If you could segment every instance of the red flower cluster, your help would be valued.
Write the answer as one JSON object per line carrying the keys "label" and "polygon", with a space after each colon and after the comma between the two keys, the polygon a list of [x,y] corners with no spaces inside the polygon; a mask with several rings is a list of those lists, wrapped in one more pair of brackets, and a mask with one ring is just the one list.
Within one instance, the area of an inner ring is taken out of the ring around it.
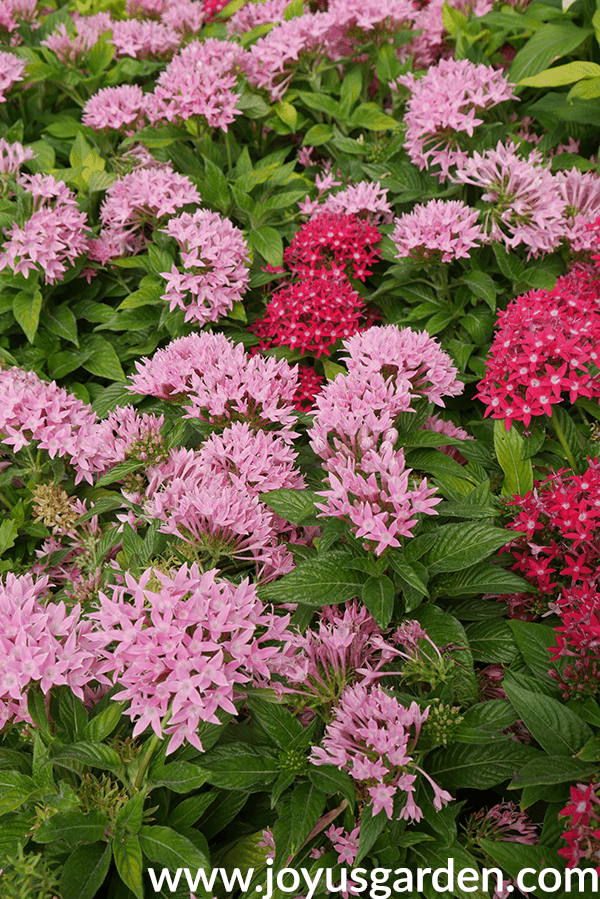
{"label": "red flower cluster", "polygon": [[363,299],[350,283],[346,269],[351,268],[354,277],[364,280],[371,271],[370,266],[379,254],[373,245],[382,238],[375,227],[353,215],[319,213],[298,231],[284,255],[284,261],[296,279],[285,283],[273,293],[263,317],[255,322],[251,329],[261,340],[261,350],[273,346],[285,346],[302,353],[329,354],[332,346],[339,340],[350,337],[369,324]]}
{"label": "red flower cluster", "polygon": [[[558,850],[558,854],[567,859],[569,868],[575,867],[581,859],[597,860],[600,841],[600,817],[597,813],[600,802],[595,790],[596,785],[592,779],[588,785],[580,783],[570,789],[572,802],[560,811],[558,815],[571,817],[571,828],[561,836],[567,843],[567,847]],[[600,874],[600,864],[595,868]]]}
{"label": "red flower cluster", "polygon": [[366,276],[372,273],[370,267],[381,254],[375,247],[381,240],[381,235],[376,227],[354,215],[322,213],[316,215],[298,231],[284,254],[284,261],[292,272],[303,277],[323,277],[325,273],[334,278],[343,278],[347,271],[348,266],[352,266],[353,276],[364,282]]}
{"label": "red flower cluster", "polygon": [[596,695],[600,689],[600,594],[597,585],[587,583],[564,590],[557,604],[563,625],[555,629],[556,647],[551,647],[553,659],[568,658],[572,660],[560,671],[549,671],[550,675],[558,682],[566,698],[572,695]]}
{"label": "red flower cluster", "polygon": [[317,373],[311,365],[298,365],[298,378],[299,384],[292,401],[297,410],[310,413],[313,409],[316,395],[321,391],[322,387],[325,382],[325,378]]}
{"label": "red flower cluster", "polygon": [[594,370],[600,359],[600,282],[591,270],[578,266],[557,280],[554,290],[538,290],[517,298],[498,317],[499,327],[493,343],[485,377],[478,386],[479,398],[488,406],[484,415],[505,419],[507,431],[513,420],[522,421],[528,426],[532,417],[552,413],[552,405],[563,401],[562,393],[568,391],[571,404],[579,397],[600,398],[600,376]]}
{"label": "red flower cluster", "polygon": [[509,597],[509,606],[513,617],[532,617],[531,613],[541,613],[550,599],[556,599],[560,591],[570,590],[579,585],[599,582],[600,575],[600,460],[590,460],[588,471],[581,475],[577,475],[568,470],[562,470],[546,479],[523,497],[517,497],[509,502],[521,509],[507,527],[524,535],[506,547],[516,560],[513,569],[523,575],[535,589],[535,593],[515,594]]}

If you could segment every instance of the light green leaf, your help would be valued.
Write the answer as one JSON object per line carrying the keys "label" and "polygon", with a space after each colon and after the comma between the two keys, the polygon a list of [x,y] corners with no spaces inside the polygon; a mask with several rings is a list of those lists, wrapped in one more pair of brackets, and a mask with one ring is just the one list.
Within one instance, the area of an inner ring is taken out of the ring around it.
{"label": "light green leaf", "polygon": [[334,131],[332,126],[325,124],[319,124],[310,128],[305,135],[302,146],[319,146],[332,139],[334,135]]}
{"label": "light green leaf", "polygon": [[120,878],[138,899],[143,899],[144,893],[142,876],[143,870],[143,859],[139,838],[131,834],[126,834],[121,838],[115,837],[112,842],[113,855]]}
{"label": "light green leaf", "polygon": [[30,343],[33,343],[38,327],[42,303],[42,295],[40,290],[36,289],[32,292],[28,291],[21,291],[15,295],[13,302],[13,313],[18,323],[21,327]]}
{"label": "light green leaf", "polygon": [[251,244],[269,264],[276,267],[282,265],[283,261],[283,243],[280,233],[273,228],[269,226],[264,225],[260,227],[251,229],[248,236]]}
{"label": "light green leaf", "polygon": [[514,425],[507,431],[503,420],[497,419],[494,423],[494,445],[497,458],[505,476],[501,492],[503,496],[523,496],[533,489],[533,467],[530,459],[526,457],[526,444]]}
{"label": "light green leaf", "polygon": [[393,614],[395,591],[392,581],[385,575],[370,576],[362,588],[361,597],[364,604],[372,615],[379,627],[383,630],[387,628]]}
{"label": "light green leaf", "polygon": [[450,34],[452,34],[463,26],[468,20],[466,15],[459,10],[452,7],[447,2],[443,4],[442,15],[442,22],[445,30]]}
{"label": "light green leaf", "polygon": [[548,23],[541,26],[536,32],[517,53],[512,63],[508,74],[509,80],[518,83],[545,70],[553,61],[574,51],[594,32],[592,28],[580,28],[570,22]]}
{"label": "light green leaf", "polygon": [[597,78],[600,77],[600,65],[592,62],[578,61],[574,61],[567,64],[547,69],[533,76],[524,78],[519,81],[519,86],[540,87],[548,88],[567,85],[585,79]]}

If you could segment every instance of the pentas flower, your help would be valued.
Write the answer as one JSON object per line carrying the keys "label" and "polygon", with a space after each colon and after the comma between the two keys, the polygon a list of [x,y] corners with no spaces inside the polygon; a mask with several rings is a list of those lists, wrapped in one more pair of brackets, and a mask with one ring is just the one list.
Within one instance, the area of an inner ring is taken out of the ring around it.
{"label": "pentas flower", "polygon": [[218,579],[214,570],[201,573],[196,565],[184,565],[172,576],[150,568],[137,580],[126,571],[124,585],[113,587],[109,593],[100,595],[99,610],[91,615],[97,630],[93,639],[104,659],[101,668],[104,675],[110,675],[120,689],[114,698],[129,703],[127,713],[135,723],[133,735],[138,736],[149,727],[160,737],[169,737],[168,754],[187,741],[202,753],[203,747],[197,733],[200,722],[220,723],[218,712],[236,715],[235,701],[244,696],[244,686],[256,676],[269,678],[271,664],[279,649],[271,642],[284,639],[289,618],[268,612],[257,597],[255,587],[245,580],[238,585]]}
{"label": "pentas flower", "polygon": [[395,324],[370,328],[346,340],[344,344],[345,362],[349,373],[356,373],[363,376],[366,382],[373,374],[380,374],[396,383],[407,382],[414,397],[423,396],[431,403],[444,407],[443,396],[459,396],[465,387],[458,379],[458,371],[448,354],[442,350],[438,342],[425,331],[417,332],[409,328],[400,329]]}
{"label": "pentas flower", "polygon": [[338,864],[352,866],[358,853],[360,834],[360,825],[357,825],[351,832],[346,832],[343,827],[336,827],[332,824],[325,832],[326,837],[331,841],[338,856]]}
{"label": "pentas flower", "polygon": [[564,662],[559,670],[550,670],[549,674],[557,681],[565,698],[591,695],[596,696],[600,688],[600,591],[596,576],[593,580],[584,579],[583,584],[565,588],[554,606],[561,618],[562,624],[555,629],[556,646],[549,647],[553,660],[560,659]]}
{"label": "pentas flower", "polygon": [[115,48],[115,56],[120,57],[126,56],[138,59],[155,58],[168,59],[179,49],[182,39],[180,34],[164,23],[151,20],[139,21],[135,19],[113,22],[111,27],[112,35],[111,42]]}
{"label": "pentas flower", "polygon": [[567,859],[567,868],[573,868],[582,860],[596,864],[596,871],[600,873],[600,817],[599,812],[600,800],[597,794],[597,785],[593,777],[588,784],[578,783],[570,788],[571,802],[560,811],[559,815],[570,819],[568,823],[569,830],[562,834],[562,839],[567,842],[567,846],[558,850],[558,854]]}
{"label": "pentas flower", "polygon": [[97,44],[100,37],[111,29],[113,22],[109,13],[103,12],[89,16],[84,16],[76,12],[71,17],[77,33],[71,34],[64,23],[60,24],[57,29],[41,42],[41,45],[47,47],[54,52],[62,63],[80,66],[85,62],[85,58],[91,49]]}
{"label": "pentas flower", "polygon": [[97,471],[106,471],[116,464],[135,459],[155,465],[166,458],[165,442],[161,432],[165,417],[146,413],[139,414],[132,406],[124,406],[112,411],[106,419],[99,423],[96,430],[98,443],[98,449],[93,463]]}
{"label": "pentas flower", "polygon": [[282,23],[284,19],[284,12],[288,5],[287,0],[264,0],[259,3],[248,3],[232,15],[227,22],[227,29],[230,36],[241,34],[251,31],[259,25],[267,23]]}
{"label": "pentas flower", "polygon": [[92,625],[81,619],[78,604],[68,609],[63,602],[56,602],[49,597],[49,582],[47,577],[35,579],[29,574],[18,577],[8,572],[4,581],[0,577],[0,730],[9,722],[31,722],[27,709],[27,690],[31,684],[38,683],[45,696],[53,686],[67,686],[82,700],[85,686],[101,677],[97,655],[90,641]]}
{"label": "pentas flower", "polygon": [[305,353],[313,353],[318,357],[323,354],[330,355],[332,347],[340,340],[356,333],[364,322],[365,302],[343,274],[333,279],[320,273],[313,277],[307,277],[293,283],[285,283],[272,294],[263,316],[249,328],[261,341],[261,347],[282,346]]}
{"label": "pentas flower", "polygon": [[488,810],[482,809],[470,817],[466,827],[467,835],[476,840],[487,839],[495,841],[518,843],[525,845],[536,845],[539,841],[538,829],[530,820],[525,812],[521,811],[515,803],[509,802],[502,802],[495,805]]}
{"label": "pentas flower", "polygon": [[338,279],[347,274],[364,281],[366,276],[372,273],[371,266],[380,255],[376,247],[380,242],[382,236],[374,226],[353,215],[328,213],[324,212],[315,215],[297,231],[290,245],[284,252],[284,262],[293,273],[306,278],[324,277]]}
{"label": "pentas flower", "polygon": [[153,94],[149,96],[149,116],[151,123],[168,122],[182,122],[191,118],[203,120],[210,128],[221,128],[224,132],[241,112],[235,107],[242,93],[236,90],[238,83],[238,74],[245,65],[248,53],[240,46],[231,42],[208,38],[203,42],[193,41],[177,54],[158,78]]}
{"label": "pentas flower", "polygon": [[62,280],[67,268],[75,263],[76,259],[88,250],[87,217],[79,209],[75,195],[62,181],[57,181],[50,175],[20,176],[17,183],[34,197],[34,211],[21,228],[17,224],[4,232],[9,239],[3,244],[0,256],[0,271],[8,267],[14,272],[29,276],[30,271],[42,271],[47,285]]}
{"label": "pentas flower", "polygon": [[322,745],[313,747],[311,760],[315,765],[332,764],[347,771],[354,780],[364,787],[372,802],[372,816],[376,815],[383,809],[389,819],[393,818],[396,805],[397,812],[401,795],[405,793],[405,804],[397,817],[409,822],[422,820],[423,813],[414,800],[415,784],[419,772],[428,780],[434,791],[434,808],[438,811],[453,798],[439,787],[422,768],[415,764],[414,754],[422,724],[428,718],[428,707],[422,712],[415,701],[407,709],[376,685],[368,689],[361,684],[346,687],[334,712],[334,718],[327,726]]}
{"label": "pentas flower", "polygon": [[475,152],[460,159],[453,180],[462,184],[472,184],[484,189],[481,199],[486,203],[485,226],[489,239],[503,242],[508,252],[521,244],[529,248],[529,257],[551,252],[558,247],[565,234],[564,215],[567,203],[548,165],[543,165],[543,158],[537,150],[531,150],[526,159],[520,156],[515,145],[510,141],[505,145],[499,141],[495,149],[486,150],[482,153]]}
{"label": "pentas flower", "polygon": [[463,60],[441,60],[437,66],[431,66],[419,80],[411,73],[398,77],[397,84],[411,91],[405,112],[406,136],[405,147],[412,162],[421,169],[439,166],[439,178],[447,177],[451,168],[469,158],[467,152],[461,147],[459,136],[463,134],[471,138],[476,127],[484,122],[476,113],[488,110],[505,101],[514,98],[513,87],[503,73],[483,64],[477,65],[463,58]]}
{"label": "pentas flower", "polygon": [[159,19],[161,15],[164,11],[167,4],[165,0],[127,0],[126,9],[128,16],[134,18],[140,18]]}
{"label": "pentas flower", "polygon": [[459,258],[469,258],[472,249],[481,245],[486,239],[483,229],[477,224],[479,213],[461,201],[446,201],[433,199],[426,204],[417,204],[410,213],[405,213],[395,220],[395,229],[391,237],[398,251],[397,258],[409,257],[422,264],[447,263]]}
{"label": "pentas flower", "polygon": [[14,176],[18,174],[23,163],[37,157],[30,147],[25,147],[17,141],[13,142],[7,142],[4,138],[0,138],[0,173],[2,174]]}
{"label": "pentas flower", "polygon": [[180,34],[182,40],[188,37],[195,35],[200,31],[209,12],[205,3],[198,0],[172,0],[164,8],[160,18],[163,24]]}
{"label": "pentas flower", "polygon": [[326,500],[315,504],[321,511],[319,517],[332,516],[348,522],[357,538],[363,538],[365,547],[380,556],[388,547],[397,547],[401,545],[399,537],[410,537],[417,522],[417,513],[432,515],[437,514],[433,507],[442,500],[434,495],[437,489],[429,487],[425,478],[417,484],[409,480],[411,469],[406,470],[403,449],[395,451],[389,444],[379,449],[368,449],[358,460],[342,451],[326,461],[328,489],[317,493]]}
{"label": "pentas flower", "polygon": [[24,77],[24,71],[27,61],[7,52],[0,52],[0,103],[6,102],[6,95],[17,82],[23,81]]}
{"label": "pentas flower", "polygon": [[361,181],[342,190],[328,195],[318,207],[320,211],[336,214],[353,215],[376,226],[380,224],[389,224],[393,221],[394,215],[393,210],[387,198],[387,190],[377,181],[371,182]]}
{"label": "pentas flower", "polygon": [[140,168],[116,180],[107,190],[100,212],[100,219],[103,227],[99,238],[90,241],[90,257],[104,265],[113,258],[138,252],[145,246],[144,229],[149,226],[155,227],[168,217],[173,216],[186,205],[200,203],[200,196],[196,187],[187,177],[173,171],[170,166]]}
{"label": "pentas flower", "polygon": [[324,608],[321,612],[318,627],[310,628],[303,633],[297,632],[290,635],[276,661],[274,671],[283,678],[284,682],[275,681],[272,685],[276,691],[286,697],[286,701],[296,703],[303,707],[314,708],[336,705],[346,686],[359,680],[366,685],[380,669],[396,655],[396,651],[383,641],[381,631],[367,609],[354,601],[341,608],[334,606]]}
{"label": "pentas flower", "polygon": [[226,218],[208,210],[198,210],[192,214],[186,213],[170,218],[164,231],[176,240],[179,245],[184,271],[173,265],[170,272],[160,273],[167,281],[167,289],[162,298],[169,301],[171,310],[179,308],[185,310],[185,321],[196,321],[200,326],[210,321],[216,321],[232,309],[235,302],[239,302],[249,282],[247,259],[249,250],[241,231]]}
{"label": "pentas flower", "polygon": [[100,90],[91,97],[85,105],[82,114],[82,120],[83,124],[98,131],[107,129],[111,130],[122,131],[130,135],[141,129],[145,122],[146,96],[139,86],[125,84],[114,87],[107,87]]}
{"label": "pentas flower", "polygon": [[325,377],[319,374],[315,371],[314,367],[308,364],[298,364],[298,378],[299,382],[298,387],[294,395],[293,403],[295,408],[299,411],[306,412],[311,412],[314,408],[316,396],[321,390],[325,383]]}
{"label": "pentas flower", "polygon": [[415,16],[414,5],[408,0],[332,0],[328,5],[328,13],[334,18],[335,24],[330,30],[327,37],[327,51],[330,59],[339,59],[351,55],[364,44],[374,42],[379,45],[389,42],[398,32],[411,26]]}
{"label": "pentas flower", "polygon": [[[456,426],[453,422],[442,419],[438,414],[428,416],[423,427],[428,430],[461,440],[474,440],[473,436],[460,426]],[[443,452],[460,463],[465,464],[467,460],[463,456],[458,448],[452,445],[438,446],[437,449]]]}
{"label": "pentas flower", "polygon": [[486,375],[478,386],[478,397],[487,407],[485,415],[505,419],[507,431],[513,420],[522,421],[527,427],[533,417],[552,414],[552,406],[563,401],[567,391],[571,404],[580,396],[591,398],[600,397],[600,377],[597,373],[600,349],[600,283],[589,270],[574,267],[569,273],[559,278],[554,289],[533,291],[512,301],[506,311],[498,312],[498,326],[486,365]]}
{"label": "pentas flower", "polygon": [[[24,22],[32,23],[32,27],[36,27],[35,23],[37,16],[37,0],[2,0],[0,7],[0,29],[7,32],[12,35],[19,27]],[[20,43],[18,36],[11,37],[11,45],[14,42]]]}
{"label": "pentas flower", "polygon": [[573,254],[583,254],[587,255],[596,248],[597,243],[593,233],[589,227],[597,218],[600,214],[600,179],[595,172],[583,172],[574,168],[565,172],[559,172],[554,176],[560,193],[567,204],[564,211],[565,223],[565,236]]}
{"label": "pentas flower", "polygon": [[[443,22],[443,7],[445,0],[428,0],[416,11],[413,28],[417,35],[408,44],[399,48],[399,57],[403,60],[410,56],[414,58],[413,69],[427,69],[439,62],[440,58],[452,58],[453,50],[452,46],[447,39],[448,35]],[[468,16],[471,14],[480,17],[490,12],[493,6],[493,0],[458,0],[453,7]]]}

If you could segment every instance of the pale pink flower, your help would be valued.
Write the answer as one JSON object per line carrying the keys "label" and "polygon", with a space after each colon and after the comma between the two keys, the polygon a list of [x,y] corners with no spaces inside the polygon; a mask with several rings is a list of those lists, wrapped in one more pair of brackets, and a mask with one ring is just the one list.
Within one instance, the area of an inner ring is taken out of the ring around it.
{"label": "pale pink flower", "polygon": [[167,289],[162,298],[169,301],[171,310],[181,307],[185,312],[185,319],[203,325],[210,321],[216,321],[232,309],[234,303],[240,301],[249,281],[247,259],[249,250],[241,231],[228,220],[217,213],[202,209],[192,214],[184,213],[169,220],[164,231],[176,240],[179,246],[184,270],[183,274],[174,264],[170,272],[160,273],[167,281]]}
{"label": "pale pink flower", "polygon": [[[21,23],[26,22],[32,24],[32,27],[36,27],[37,9],[37,0],[1,0],[0,5],[0,30],[6,31],[12,35],[19,27]],[[20,42],[18,36],[14,35],[11,39],[11,45],[16,37],[19,44]]]}
{"label": "pale pink flower", "polygon": [[554,177],[561,197],[565,200],[566,206],[563,214],[565,221],[565,235],[573,253],[589,253],[597,250],[597,238],[593,231],[588,228],[600,215],[600,179],[595,172],[583,172],[574,168],[567,171],[557,173]]}
{"label": "pale pink flower", "polygon": [[172,28],[164,23],[151,20],[140,21],[135,19],[116,21],[112,24],[112,37],[111,42],[115,48],[116,57],[126,56],[139,59],[154,58],[170,58],[179,48],[182,40],[181,35]]}
{"label": "pale pink flower", "polygon": [[231,16],[227,24],[227,28],[229,35],[243,34],[252,30],[261,24],[270,23],[282,23],[284,19],[284,12],[289,4],[287,0],[263,0],[263,2],[249,2]]}
{"label": "pale pink flower", "polygon": [[96,130],[110,129],[124,132],[130,135],[144,126],[146,101],[142,89],[136,85],[123,84],[116,87],[107,87],[100,90],[89,99],[83,108],[82,119],[83,124]]}
{"label": "pale pink flower", "polygon": [[24,71],[27,61],[7,52],[0,52],[0,103],[4,103],[7,100],[5,94],[9,92],[14,84],[24,80]]}
{"label": "pale pink flower", "polygon": [[392,235],[392,239],[398,250],[398,258],[409,257],[422,264],[427,264],[439,262],[446,263],[459,258],[469,258],[471,250],[485,241],[485,235],[481,226],[477,224],[479,213],[459,200],[446,201],[433,199],[424,204],[417,204],[410,213],[405,213],[395,220],[395,229]]}
{"label": "pale pink flower", "polygon": [[84,62],[86,56],[102,35],[109,31],[114,23],[108,11],[89,16],[83,16],[76,12],[71,15],[76,29],[76,34],[72,35],[63,23],[45,39],[41,41],[41,45],[47,47],[55,53],[61,62],[81,66]]}
{"label": "pale pink flower", "polygon": [[329,829],[325,831],[325,834],[332,843],[335,850],[338,856],[338,864],[352,866],[358,853],[360,833],[360,825],[358,825],[350,832],[346,832],[343,827],[335,827],[333,824]]}
{"label": "pale pink flower", "polygon": [[166,458],[165,441],[161,434],[161,429],[164,423],[164,417],[146,413],[139,414],[132,406],[124,406],[112,411],[107,418],[99,423],[96,430],[98,449],[94,459],[94,466],[97,471],[102,472],[106,471],[116,464],[132,459],[136,459],[154,465]]}
{"label": "pale pink flower", "polygon": [[335,23],[329,30],[327,37],[327,50],[329,58],[335,60],[351,55],[364,44],[374,42],[380,45],[389,42],[392,37],[403,29],[410,27],[415,17],[415,6],[408,0],[331,0],[328,6],[328,12],[333,18]]}
{"label": "pale pink flower", "polygon": [[21,165],[25,162],[35,158],[35,154],[30,147],[25,147],[17,141],[11,143],[6,141],[4,138],[0,138],[0,173],[14,176],[19,173]]}
{"label": "pale pink flower", "polygon": [[394,215],[392,208],[387,198],[387,190],[377,181],[371,182],[361,181],[327,197],[319,207],[319,211],[349,215],[353,214],[375,225],[392,223]]}

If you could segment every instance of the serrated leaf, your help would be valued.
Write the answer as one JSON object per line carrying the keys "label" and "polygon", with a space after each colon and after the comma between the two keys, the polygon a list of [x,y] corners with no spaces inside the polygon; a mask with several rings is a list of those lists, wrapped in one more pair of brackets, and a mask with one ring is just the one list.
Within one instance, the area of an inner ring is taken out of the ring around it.
{"label": "serrated leaf", "polygon": [[279,702],[267,702],[254,696],[247,700],[247,705],[252,717],[280,749],[285,749],[299,736],[303,733],[303,728],[299,720],[293,717],[289,710]]}
{"label": "serrated leaf", "polygon": [[484,272],[473,269],[461,276],[460,282],[466,285],[475,296],[484,300],[490,308],[493,313],[496,308],[496,294],[497,292],[495,283],[491,276]]}
{"label": "serrated leaf", "polygon": [[517,644],[526,664],[535,677],[542,681],[551,681],[548,672],[553,666],[549,647],[556,643],[554,629],[543,624],[512,620],[508,622],[512,630]]}
{"label": "serrated leaf", "polygon": [[484,559],[496,550],[510,541],[511,537],[509,532],[484,523],[475,522],[444,525],[438,529],[434,546],[429,550],[423,560],[431,575],[441,572],[455,571],[467,568]]}
{"label": "serrated leaf", "polygon": [[517,646],[505,619],[493,619],[489,620],[474,622],[465,627],[466,632],[474,659],[479,662],[506,664],[511,664],[517,653]]}
{"label": "serrated leaf", "polygon": [[529,588],[528,581],[513,572],[493,563],[482,562],[463,570],[439,575],[435,579],[435,587],[438,595],[451,597],[467,595],[475,593],[482,594],[496,594],[500,595],[518,592],[527,592]]}
{"label": "serrated leaf", "polygon": [[593,774],[597,773],[597,765],[593,763],[587,763],[565,756],[550,756],[544,754],[527,762],[513,775],[513,779],[509,785],[509,789],[521,789],[526,786],[548,785],[553,786],[563,783],[574,783],[578,781],[586,781]]}
{"label": "serrated leaf", "polygon": [[207,781],[215,786],[230,790],[240,790],[251,792],[262,789],[277,778],[280,772],[279,763],[275,754],[263,747],[258,748],[248,745],[237,743],[228,745],[218,746],[206,753],[202,760],[202,770],[206,776]]}
{"label": "serrated leaf", "polygon": [[489,789],[511,778],[517,770],[531,760],[540,755],[539,751],[514,741],[507,736],[506,740],[500,740],[485,744],[454,744],[446,749],[435,750],[428,757],[428,773],[439,783],[448,789],[469,788],[479,791]]}
{"label": "serrated leaf", "polygon": [[363,584],[368,577],[361,572],[349,568],[348,563],[351,557],[346,552],[334,550],[316,558],[310,559],[297,565],[294,570],[277,581],[260,588],[259,595],[267,601],[280,602],[292,602],[315,607],[336,603],[341,603],[349,601],[360,595]]}

